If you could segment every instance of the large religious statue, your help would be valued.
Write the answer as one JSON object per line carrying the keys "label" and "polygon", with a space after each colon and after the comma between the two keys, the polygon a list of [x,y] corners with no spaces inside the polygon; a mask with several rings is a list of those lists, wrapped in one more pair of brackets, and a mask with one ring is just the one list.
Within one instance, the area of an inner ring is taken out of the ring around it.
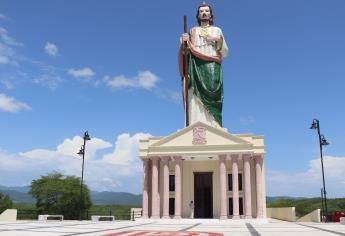
{"label": "large religious statue", "polygon": [[[227,56],[228,48],[221,29],[213,25],[212,7],[204,2],[198,8],[196,17],[198,22],[198,26],[192,27],[189,33],[184,33],[180,40],[179,60],[180,72],[187,81],[188,89],[184,89],[184,100],[185,108],[186,118],[186,125],[200,121],[215,127],[222,127],[223,84],[222,72],[221,65],[223,58]],[[187,75],[183,75],[183,70],[185,66]]]}

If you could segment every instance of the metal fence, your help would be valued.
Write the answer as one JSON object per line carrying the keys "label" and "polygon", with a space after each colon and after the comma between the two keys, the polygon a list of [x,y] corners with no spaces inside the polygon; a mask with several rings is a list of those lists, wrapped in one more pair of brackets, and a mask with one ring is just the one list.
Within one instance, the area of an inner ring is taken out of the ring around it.
{"label": "metal fence", "polygon": [[37,210],[27,210],[29,209],[23,210],[24,209],[20,210],[20,208],[17,212],[17,219],[20,220],[36,220],[38,219],[38,215],[39,215]]}

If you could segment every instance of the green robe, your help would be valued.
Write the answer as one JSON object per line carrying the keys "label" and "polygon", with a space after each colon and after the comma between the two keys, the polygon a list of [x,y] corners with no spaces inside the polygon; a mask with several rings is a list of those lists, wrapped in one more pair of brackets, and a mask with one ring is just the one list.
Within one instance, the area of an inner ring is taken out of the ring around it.
{"label": "green robe", "polygon": [[204,61],[196,57],[191,53],[190,53],[188,69],[190,78],[188,86],[192,88],[194,93],[202,103],[205,108],[219,125],[222,126],[222,115],[223,93],[223,80],[222,75],[221,64],[216,62]]}

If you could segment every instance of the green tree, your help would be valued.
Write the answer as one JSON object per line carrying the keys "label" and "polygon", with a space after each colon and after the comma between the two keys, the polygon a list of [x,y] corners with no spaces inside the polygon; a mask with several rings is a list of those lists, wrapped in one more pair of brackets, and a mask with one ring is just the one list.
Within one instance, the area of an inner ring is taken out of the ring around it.
{"label": "green tree", "polygon": [[0,192],[0,215],[4,210],[8,209],[13,208],[13,203],[10,197],[9,196],[4,194]]}
{"label": "green tree", "polygon": [[78,219],[80,210],[84,219],[87,210],[91,207],[90,192],[87,185],[83,184],[83,196],[82,201],[80,195],[80,178],[73,176],[64,176],[60,173],[54,172],[35,180],[33,180],[31,184],[31,188],[29,192],[36,200],[36,205],[39,214],[63,214],[65,219]]}

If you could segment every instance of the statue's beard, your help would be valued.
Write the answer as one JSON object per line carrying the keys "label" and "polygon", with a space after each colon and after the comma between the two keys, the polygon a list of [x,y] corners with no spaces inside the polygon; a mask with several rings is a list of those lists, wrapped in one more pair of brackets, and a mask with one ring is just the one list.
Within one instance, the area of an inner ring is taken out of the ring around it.
{"label": "statue's beard", "polygon": [[210,18],[200,18],[200,21],[203,22],[210,22]]}

